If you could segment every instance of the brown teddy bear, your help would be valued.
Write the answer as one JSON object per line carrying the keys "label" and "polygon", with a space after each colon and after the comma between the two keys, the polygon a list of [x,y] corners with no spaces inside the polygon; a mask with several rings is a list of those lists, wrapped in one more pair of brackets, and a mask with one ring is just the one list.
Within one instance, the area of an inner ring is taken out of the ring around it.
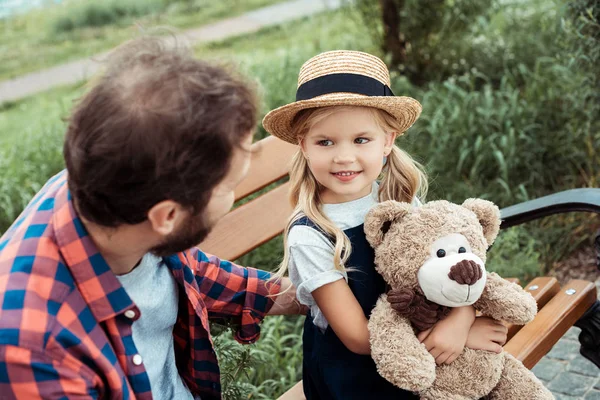
{"label": "brown teddy bear", "polygon": [[443,201],[433,201],[419,207],[394,201],[386,201],[373,208],[365,218],[365,231],[368,241],[374,249],[376,267],[391,289],[381,296],[371,314],[368,327],[370,332],[371,353],[380,374],[398,387],[418,393],[422,399],[460,400],[481,398],[510,400],[553,399],[552,395],[524,365],[506,352],[496,353],[465,348],[462,354],[451,364],[437,366],[433,357],[417,339],[417,333],[428,328],[446,315],[451,307],[471,305],[483,314],[495,319],[517,324],[525,324],[533,319],[538,309],[534,298],[519,286],[485,270],[486,251],[498,234],[500,221],[498,208],[491,202],[479,199],[468,199],[461,205]]}

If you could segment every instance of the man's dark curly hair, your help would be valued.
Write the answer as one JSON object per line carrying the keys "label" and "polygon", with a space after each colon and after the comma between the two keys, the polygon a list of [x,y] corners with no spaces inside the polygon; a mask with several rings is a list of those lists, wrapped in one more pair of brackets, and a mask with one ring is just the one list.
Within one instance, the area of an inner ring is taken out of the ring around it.
{"label": "man's dark curly hair", "polygon": [[228,68],[195,59],[187,49],[180,46],[168,46],[162,39],[147,37],[128,42],[116,49],[107,59],[105,72],[76,106],[70,118],[64,145],[64,156],[68,173],[68,185],[78,210],[83,217],[102,226],[115,227],[124,224],[135,224],[146,220],[148,211],[158,202],[168,199],[173,200],[197,214],[202,212],[210,199],[211,191],[227,174],[234,149],[246,135],[253,131],[256,124],[257,102],[254,88]]}

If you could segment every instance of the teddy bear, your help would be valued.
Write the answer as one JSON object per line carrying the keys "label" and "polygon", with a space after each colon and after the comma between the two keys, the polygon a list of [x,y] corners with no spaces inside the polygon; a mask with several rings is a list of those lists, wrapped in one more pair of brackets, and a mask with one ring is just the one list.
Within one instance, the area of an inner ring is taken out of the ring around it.
{"label": "teddy bear", "polygon": [[417,338],[418,332],[425,330],[447,315],[450,308],[471,305],[485,316],[515,324],[525,324],[533,319],[537,311],[537,305],[533,297],[519,286],[485,270],[486,252],[499,233],[500,213],[495,203],[480,199],[468,199],[461,205],[442,200],[429,202],[421,206],[389,200],[376,205],[366,216],[364,228],[367,239],[374,250],[376,268],[388,285],[389,291],[381,295],[370,316],[368,327],[370,333],[371,353],[380,375],[398,387],[417,393],[423,399],[461,400],[466,399],[554,399],[552,395],[535,376],[522,363],[506,352],[496,353],[465,348],[459,357],[450,364],[436,365],[434,358]]}

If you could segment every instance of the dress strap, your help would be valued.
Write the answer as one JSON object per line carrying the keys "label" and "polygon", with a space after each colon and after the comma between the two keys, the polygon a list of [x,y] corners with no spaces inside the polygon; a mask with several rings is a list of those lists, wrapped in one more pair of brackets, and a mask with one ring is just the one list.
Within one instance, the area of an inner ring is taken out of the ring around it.
{"label": "dress strap", "polygon": [[306,216],[304,216],[294,222],[291,226],[290,229],[295,226],[306,226],[315,230],[316,230],[325,237],[328,239],[331,244],[335,246],[335,238],[331,235],[327,233],[315,223]]}

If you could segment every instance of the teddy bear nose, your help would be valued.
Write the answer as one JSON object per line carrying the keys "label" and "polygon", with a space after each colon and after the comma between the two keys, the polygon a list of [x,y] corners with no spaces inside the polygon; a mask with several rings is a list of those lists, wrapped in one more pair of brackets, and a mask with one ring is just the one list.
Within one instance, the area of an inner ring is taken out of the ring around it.
{"label": "teddy bear nose", "polygon": [[482,278],[482,272],[480,266],[475,262],[471,260],[462,260],[450,268],[450,271],[448,275],[450,279],[455,281],[460,284],[464,284],[471,285],[475,283]]}

